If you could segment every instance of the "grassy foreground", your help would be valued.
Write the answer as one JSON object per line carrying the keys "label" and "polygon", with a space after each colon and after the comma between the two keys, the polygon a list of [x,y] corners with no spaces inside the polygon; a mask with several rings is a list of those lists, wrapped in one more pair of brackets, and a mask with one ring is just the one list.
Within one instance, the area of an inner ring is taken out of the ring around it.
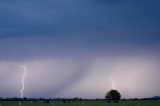
{"label": "grassy foreground", "polygon": [[[118,103],[107,103],[107,104],[103,101],[88,101],[80,102],[76,102],[72,103],[74,102],[69,103],[57,102],[59,101],[52,103],[46,103],[38,102],[34,103],[30,102],[22,102],[22,105],[20,106],[160,106],[160,101],[158,100],[139,100],[135,101],[131,100],[133,101],[121,101]],[[1,106],[19,106],[19,102],[13,101],[2,101],[1,103],[0,101]]]}

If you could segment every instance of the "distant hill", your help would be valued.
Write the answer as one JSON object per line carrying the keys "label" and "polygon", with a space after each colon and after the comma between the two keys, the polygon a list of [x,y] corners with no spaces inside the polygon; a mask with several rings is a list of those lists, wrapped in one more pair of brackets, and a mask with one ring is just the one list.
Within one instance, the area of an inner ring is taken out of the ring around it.
{"label": "distant hill", "polygon": [[156,96],[152,97],[152,99],[159,100],[160,100],[160,96]]}

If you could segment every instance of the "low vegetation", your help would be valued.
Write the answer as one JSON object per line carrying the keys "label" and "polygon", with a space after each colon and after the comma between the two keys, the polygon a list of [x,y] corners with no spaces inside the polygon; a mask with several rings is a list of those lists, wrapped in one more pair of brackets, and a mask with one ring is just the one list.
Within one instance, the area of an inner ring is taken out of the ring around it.
{"label": "low vegetation", "polygon": [[[39,101],[33,102],[35,101],[23,101],[21,106],[160,106],[160,100],[120,100],[118,103],[114,102],[108,103],[105,101],[98,100],[94,101],[73,101],[75,102],[71,101],[54,101],[56,102],[48,101],[50,102]],[[19,106],[19,102],[17,101],[2,101],[0,102],[1,106]]]}

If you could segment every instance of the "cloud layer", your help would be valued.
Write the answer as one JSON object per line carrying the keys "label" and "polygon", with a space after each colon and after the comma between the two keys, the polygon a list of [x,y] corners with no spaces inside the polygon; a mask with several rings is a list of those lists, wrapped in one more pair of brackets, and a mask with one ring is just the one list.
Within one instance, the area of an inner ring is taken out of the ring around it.
{"label": "cloud layer", "polygon": [[[53,0],[55,1],[47,0],[44,1],[40,0],[31,1],[17,0],[12,1],[2,0],[0,2],[0,24],[0,80],[1,96],[19,96],[19,93],[21,73],[19,66],[23,64],[27,66],[28,70],[28,75],[26,81],[26,86],[25,95],[29,97],[48,97],[53,96],[70,97],[79,96],[88,98],[103,97],[105,92],[111,88],[109,77],[115,67],[123,66],[125,67],[116,73],[115,78],[117,89],[121,91],[124,97],[142,97],[147,96],[160,95],[159,88],[156,83],[160,80],[158,77],[160,47],[160,30],[159,32],[160,24],[159,1],[155,0],[144,0],[140,1],[136,0],[132,1],[128,0]],[[124,80],[129,80],[129,82],[124,82]]]}

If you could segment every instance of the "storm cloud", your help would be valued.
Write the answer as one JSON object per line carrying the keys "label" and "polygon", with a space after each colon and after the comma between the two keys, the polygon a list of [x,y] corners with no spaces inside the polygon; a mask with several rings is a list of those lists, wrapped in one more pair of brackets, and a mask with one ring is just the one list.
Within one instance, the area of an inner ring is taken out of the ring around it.
{"label": "storm cloud", "polygon": [[[28,74],[25,81],[26,81],[25,96],[30,97],[72,97],[79,96],[87,98],[103,98],[106,91],[112,88],[109,79],[111,74],[115,69],[115,67],[124,67],[118,71],[114,78],[117,89],[122,92],[123,97],[145,97],[157,95],[160,95],[159,91],[160,87],[156,85],[160,80],[157,75],[159,74],[160,34],[160,22],[159,1],[155,0],[140,0],[142,1],[134,0],[91,0],[44,0],[46,1],[38,0],[16,0],[12,1],[6,0],[1,0],[0,3],[0,56],[0,96],[6,97],[19,96],[19,90],[21,86],[20,81],[22,73],[20,65],[26,65],[28,70]],[[123,82],[127,80],[130,82]],[[97,92],[94,95],[93,92]]]}

